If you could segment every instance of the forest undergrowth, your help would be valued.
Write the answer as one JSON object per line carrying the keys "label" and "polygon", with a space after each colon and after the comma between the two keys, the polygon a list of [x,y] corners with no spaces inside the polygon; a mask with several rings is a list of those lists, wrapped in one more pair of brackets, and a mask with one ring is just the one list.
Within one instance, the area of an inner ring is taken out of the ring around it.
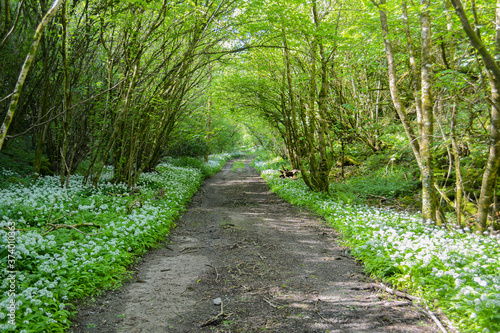
{"label": "forest undergrowth", "polygon": [[119,287],[129,274],[127,268],[135,259],[158,241],[164,238],[175,225],[175,220],[184,210],[191,197],[198,189],[204,178],[218,172],[228,159],[241,155],[240,153],[212,155],[207,163],[195,158],[178,158],[159,165],[154,172],[141,174],[137,187],[132,189],[123,184],[114,184],[110,182],[113,176],[112,168],[107,170],[96,188],[83,184],[83,176],[71,175],[68,188],[61,188],[59,178],[55,176],[42,177],[30,183],[18,182],[18,176],[15,172],[4,169],[0,170],[2,183],[0,189],[0,235],[3,244],[9,244],[0,248],[1,267],[0,304],[0,332],[62,332],[69,327],[75,300]]}
{"label": "forest undergrowth", "polygon": [[[363,181],[354,179],[349,183],[340,184],[334,183],[330,184],[331,195],[310,191],[301,179],[281,178],[278,170],[288,162],[280,158],[261,157],[254,162],[254,166],[259,170],[268,183],[271,189],[284,199],[293,204],[306,207],[323,216],[330,225],[341,233],[343,244],[351,249],[352,255],[362,261],[366,272],[372,276],[419,297],[424,301],[419,305],[444,313],[461,332],[500,332],[500,235],[476,235],[467,228],[441,228],[429,223],[423,223],[419,213],[402,212],[395,209],[375,207],[365,204],[354,195],[354,190],[363,193],[368,193]],[[371,178],[372,187],[379,191],[393,191],[394,185],[386,179]],[[401,184],[403,188],[409,185]],[[361,188],[357,183],[362,182]]]}

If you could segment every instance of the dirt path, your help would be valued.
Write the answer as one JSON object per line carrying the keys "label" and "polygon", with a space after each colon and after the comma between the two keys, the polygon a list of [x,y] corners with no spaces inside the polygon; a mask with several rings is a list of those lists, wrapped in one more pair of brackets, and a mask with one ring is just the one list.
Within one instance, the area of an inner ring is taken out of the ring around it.
{"label": "dirt path", "polygon": [[[246,168],[231,171],[232,163],[228,163],[221,172],[207,180],[193,199],[178,226],[161,246],[147,254],[137,266],[137,273],[132,281],[118,291],[108,293],[89,306],[81,307],[73,332],[128,332],[132,333],[181,332],[426,332],[438,332],[429,319],[422,314],[407,301],[382,295],[371,287],[372,281],[363,275],[361,266],[335,241],[336,235],[319,217],[290,205],[271,193],[256,171],[248,166],[249,160],[245,160]],[[215,302],[222,301],[223,313]]]}

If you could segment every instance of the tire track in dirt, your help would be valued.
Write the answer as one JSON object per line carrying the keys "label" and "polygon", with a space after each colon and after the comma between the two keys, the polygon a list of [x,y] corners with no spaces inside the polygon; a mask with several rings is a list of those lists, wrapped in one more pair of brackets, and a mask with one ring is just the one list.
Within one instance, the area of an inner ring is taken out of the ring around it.
{"label": "tire track in dirt", "polygon": [[[81,306],[72,332],[110,332],[150,333],[163,332],[413,332],[439,332],[432,322],[408,301],[394,298],[373,289],[373,281],[364,275],[361,266],[335,241],[336,233],[320,218],[285,202],[270,191],[267,185],[246,159],[244,169],[231,170],[232,163],[228,163],[219,173],[206,180],[199,192],[195,195],[172,234],[157,248],[151,251],[135,266],[136,275],[119,290],[108,292],[90,305]],[[222,301],[223,310],[213,302],[218,298]]]}

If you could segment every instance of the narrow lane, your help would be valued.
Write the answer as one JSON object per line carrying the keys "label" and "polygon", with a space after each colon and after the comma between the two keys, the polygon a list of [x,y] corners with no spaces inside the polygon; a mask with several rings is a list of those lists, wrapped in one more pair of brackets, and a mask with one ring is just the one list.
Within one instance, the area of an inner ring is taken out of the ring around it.
{"label": "narrow lane", "polygon": [[195,196],[170,237],[156,249],[147,254],[137,266],[137,274],[121,290],[108,293],[89,306],[82,307],[74,332],[148,332],[404,332],[438,332],[431,321],[408,301],[383,295],[373,288],[373,282],[363,274],[362,268],[336,241],[336,233],[314,214],[288,204],[269,191],[266,183],[250,165],[247,158],[244,169],[232,169],[232,163],[228,163],[222,171],[207,180]]}

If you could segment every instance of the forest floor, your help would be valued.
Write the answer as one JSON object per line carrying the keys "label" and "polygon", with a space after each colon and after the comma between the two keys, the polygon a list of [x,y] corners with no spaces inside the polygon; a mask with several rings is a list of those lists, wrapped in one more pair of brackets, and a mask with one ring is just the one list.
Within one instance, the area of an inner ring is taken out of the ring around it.
{"label": "forest floor", "polygon": [[110,332],[145,333],[168,332],[418,332],[440,332],[431,320],[408,300],[396,298],[374,287],[374,281],[363,274],[362,266],[336,241],[337,235],[321,218],[305,210],[291,205],[269,191],[267,184],[249,164],[250,159],[244,159],[245,168],[235,169],[230,162],[217,174],[206,180],[167,239],[145,255],[133,268],[133,277],[120,289],[108,292],[92,301],[87,300],[80,305],[71,331],[75,333],[92,332],[106,333]]}

